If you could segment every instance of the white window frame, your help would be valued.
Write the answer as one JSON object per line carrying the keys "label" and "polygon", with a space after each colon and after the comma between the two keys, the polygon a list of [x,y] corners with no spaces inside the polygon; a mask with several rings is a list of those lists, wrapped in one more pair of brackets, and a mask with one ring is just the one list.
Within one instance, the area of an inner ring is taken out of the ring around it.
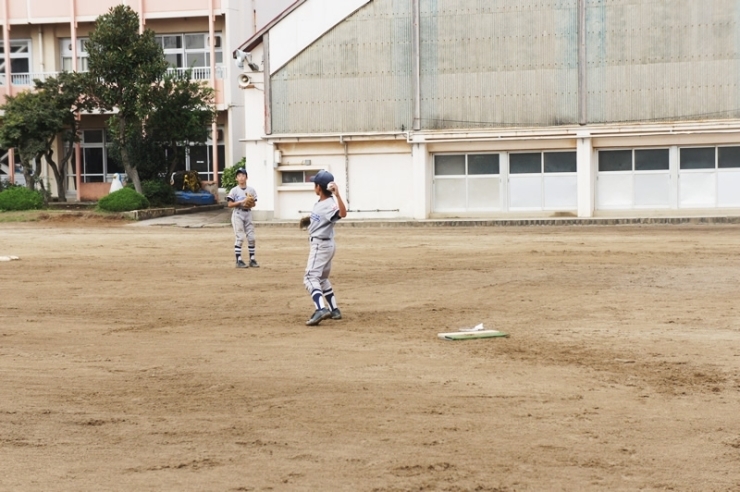
{"label": "white window frame", "polygon": [[[32,43],[31,39],[10,39],[11,81],[12,85],[31,85],[33,82],[32,71],[33,67],[32,48]],[[16,73],[12,71],[12,60],[17,59],[27,59],[29,72],[20,72]],[[0,66],[0,82],[5,86],[5,59],[4,42],[0,40]],[[26,47],[26,51],[14,51],[13,47]]]}
{"label": "white window frame", "polygon": [[[509,152],[507,161],[508,165],[507,193],[508,203],[508,210],[516,212],[523,211],[577,211],[577,166],[574,171],[564,172],[545,172],[545,154],[568,153],[576,155],[576,150],[570,149],[544,149],[542,150],[533,150]],[[522,154],[540,154],[540,168],[538,173],[511,173],[511,157]],[[526,205],[518,205],[513,202],[518,198],[512,183],[520,182],[523,187],[532,189],[539,187],[539,204]],[[553,204],[547,197],[559,198],[563,196],[569,197],[570,203]],[[570,190],[571,194],[564,194],[562,190]]]}
{"label": "white window frame", "polygon": [[[72,58],[73,52],[71,44],[71,38],[62,38],[60,41],[61,67],[63,71],[72,71]],[[85,37],[76,39],[77,49],[77,72],[87,72],[88,70],[87,62],[89,55],[86,49],[86,44],[89,38]],[[65,60],[69,60],[70,67],[69,70],[65,70]]]}
{"label": "white window frame", "polygon": [[[503,181],[502,170],[503,158],[502,153],[498,152],[459,152],[437,153],[433,154],[432,159],[432,173],[433,213],[453,213],[460,212],[464,213],[473,212],[494,212],[501,211],[503,206],[503,194],[502,185]],[[442,182],[448,180],[459,180],[464,178],[465,184],[465,206],[461,208],[445,209],[437,207],[436,185],[438,181]],[[481,179],[498,179],[498,193],[499,195],[498,206],[491,208],[472,207],[470,201],[470,182]],[[498,156],[498,162],[499,170],[498,174],[469,174],[469,156],[494,155]],[[454,175],[436,175],[436,158],[439,156],[460,156],[464,157],[465,167],[465,173]]]}
{"label": "white window frame", "polygon": [[[196,32],[194,33],[164,33],[155,35],[155,39],[160,43],[163,48],[165,55],[178,55],[180,58],[178,67],[170,66],[170,70],[181,72],[190,69],[192,70],[192,78],[198,80],[202,80],[210,78],[210,65],[209,60],[210,56],[209,33]],[[221,71],[217,69],[223,67],[223,37],[221,32],[215,32],[216,43],[215,52],[217,60],[216,64],[217,70],[217,76]],[[187,36],[203,36],[203,48],[187,48]],[[179,38],[180,48],[164,48],[164,37],[175,37]],[[200,54],[204,62],[202,65],[188,65],[188,55]],[[218,60],[219,56],[221,59],[220,63]]]}
{"label": "white window frame", "polygon": [[[672,147],[668,146],[651,147],[603,148],[596,149],[597,161],[596,166],[597,176],[596,195],[597,208],[600,210],[631,210],[654,209],[660,210],[675,207],[675,197],[673,194],[676,187],[673,177],[672,152]],[[651,204],[645,205],[638,204],[637,199],[637,179],[652,176],[658,177],[663,176],[667,176],[669,180],[669,192],[668,204],[658,205]],[[631,198],[628,206],[622,206],[600,205],[601,187],[602,178],[608,179],[611,177],[623,177],[628,180],[630,188],[629,190]],[[662,150],[668,152],[668,168],[656,170],[635,170],[635,155],[637,151],[644,151],[648,150]],[[614,171],[600,171],[599,166],[600,152],[609,152],[610,151],[630,151],[631,155],[631,168],[628,170]]]}

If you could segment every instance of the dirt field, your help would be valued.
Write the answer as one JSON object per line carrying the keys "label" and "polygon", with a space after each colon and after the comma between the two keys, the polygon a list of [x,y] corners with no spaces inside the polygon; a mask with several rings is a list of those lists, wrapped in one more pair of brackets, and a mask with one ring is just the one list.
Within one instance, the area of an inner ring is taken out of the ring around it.
{"label": "dirt field", "polygon": [[[0,255],[21,255],[21,261],[0,263],[0,491],[514,491],[631,490],[740,491],[740,226],[671,226],[479,228],[339,228],[333,281],[345,319],[310,328],[303,324],[314,309],[301,283],[308,249],[305,233],[292,228],[257,228],[259,269],[234,269],[231,229],[182,229],[73,221],[69,223],[0,224]],[[511,333],[510,338],[453,342],[438,340],[437,333],[482,324]]]}

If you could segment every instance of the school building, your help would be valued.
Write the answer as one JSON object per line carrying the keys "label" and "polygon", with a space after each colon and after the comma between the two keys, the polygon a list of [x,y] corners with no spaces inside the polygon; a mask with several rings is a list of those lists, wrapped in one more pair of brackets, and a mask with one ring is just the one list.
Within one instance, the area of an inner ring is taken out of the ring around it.
{"label": "school building", "polygon": [[246,119],[242,137],[251,184],[260,192],[260,218],[293,219],[305,214],[315,199],[308,178],[322,168],[334,173],[349,203],[350,217],[376,219],[466,217],[635,216],[740,215],[740,2],[733,0],[321,0],[300,0],[238,46],[232,57],[248,51],[258,66],[237,75],[247,114],[261,116]]}
{"label": "school building", "polygon": [[[0,20],[4,32],[0,44],[0,104],[6,97],[32,88],[34,79],[43,79],[63,71],[85,71],[87,66],[86,39],[93,28],[95,19],[119,4],[126,4],[139,14],[141,31],[146,28],[155,31],[157,41],[161,43],[171,71],[182,72],[192,68],[192,78],[204,81],[215,90],[215,100],[218,117],[210,132],[211,138],[205,144],[189,145],[183,162],[178,163],[178,170],[197,170],[203,180],[214,181],[224,168],[244,157],[244,145],[238,141],[244,135],[247,116],[244,110],[243,95],[236,83],[236,77],[240,71],[231,61],[231,52],[247,37],[254,33],[256,19],[255,0],[1,0],[0,5]],[[82,140],[77,151],[78,169],[68,168],[68,199],[93,200],[107,194],[114,173],[124,173],[122,166],[108,157],[108,137],[105,130],[107,115],[85,114],[82,118]],[[0,179],[23,180],[17,156],[10,148],[0,151]],[[50,185],[47,189],[56,191],[53,174],[45,169],[42,178]]]}

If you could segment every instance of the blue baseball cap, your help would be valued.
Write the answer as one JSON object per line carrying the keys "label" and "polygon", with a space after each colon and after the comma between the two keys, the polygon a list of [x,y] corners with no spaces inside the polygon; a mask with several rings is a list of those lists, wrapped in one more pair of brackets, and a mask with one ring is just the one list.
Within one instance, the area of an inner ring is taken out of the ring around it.
{"label": "blue baseball cap", "polygon": [[242,174],[246,175],[248,174],[245,168],[240,168],[236,170],[236,175]]}
{"label": "blue baseball cap", "polygon": [[334,177],[329,171],[321,170],[315,175],[310,178],[310,181],[320,185],[320,186],[325,187],[330,183],[334,181]]}

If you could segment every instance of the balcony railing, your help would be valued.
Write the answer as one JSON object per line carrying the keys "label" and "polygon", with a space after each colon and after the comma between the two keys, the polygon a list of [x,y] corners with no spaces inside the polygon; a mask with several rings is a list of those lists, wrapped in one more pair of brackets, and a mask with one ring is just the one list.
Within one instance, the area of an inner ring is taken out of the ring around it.
{"label": "balcony railing", "polygon": [[[58,75],[60,72],[40,72],[36,73],[25,73],[11,74],[11,83],[15,86],[32,86],[35,79],[39,79],[44,81],[48,78]],[[184,68],[171,68],[167,71],[183,78],[189,69],[191,72],[191,79],[196,80],[209,80],[211,71],[209,67],[195,67],[190,69]],[[224,79],[226,70],[221,66],[216,66],[216,79]],[[6,73],[0,73],[0,85],[6,85]]]}
{"label": "balcony railing", "polygon": [[[27,73],[11,74],[11,81],[12,85],[25,86],[29,86],[33,85],[33,80],[38,79],[44,81],[48,78],[58,75],[59,72],[41,72],[37,73]],[[6,73],[0,73],[0,85],[6,85]]]}
{"label": "balcony railing", "polygon": [[[210,67],[194,67],[192,68],[169,68],[168,72],[184,77],[187,71],[191,70],[191,79],[196,80],[209,80],[211,73]],[[225,68],[221,66],[216,66],[216,79],[223,79],[225,76]]]}

